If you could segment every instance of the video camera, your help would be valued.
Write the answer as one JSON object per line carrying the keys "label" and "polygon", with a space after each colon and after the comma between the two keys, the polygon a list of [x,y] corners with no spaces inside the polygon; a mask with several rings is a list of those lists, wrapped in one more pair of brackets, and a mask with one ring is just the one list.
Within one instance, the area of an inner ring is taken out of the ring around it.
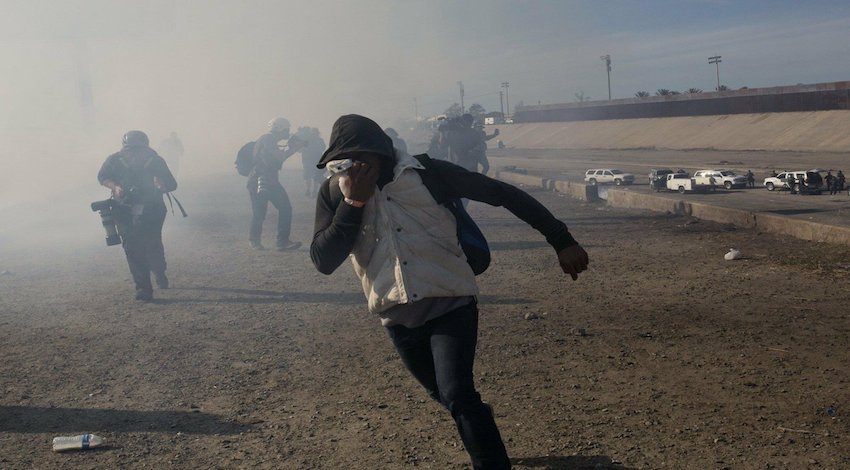
{"label": "video camera", "polygon": [[291,150],[298,150],[308,146],[308,141],[297,133],[295,133],[288,139],[287,144],[287,148]]}
{"label": "video camera", "polygon": [[106,242],[107,246],[111,246],[121,244],[122,240],[121,236],[118,232],[114,216],[120,204],[119,202],[112,198],[104,200],[98,201],[91,203],[91,208],[93,212],[99,212],[102,224],[106,233]]}

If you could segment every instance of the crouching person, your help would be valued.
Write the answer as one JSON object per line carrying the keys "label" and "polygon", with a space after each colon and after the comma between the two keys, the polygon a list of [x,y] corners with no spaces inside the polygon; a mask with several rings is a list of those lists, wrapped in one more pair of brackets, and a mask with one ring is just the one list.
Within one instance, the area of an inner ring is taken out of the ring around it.
{"label": "crouching person", "polygon": [[361,281],[370,312],[379,316],[406,367],[432,397],[450,411],[475,469],[507,469],[510,463],[490,407],[483,402],[474,385],[473,368],[478,326],[477,287],[474,273],[465,258],[457,239],[455,216],[448,208],[437,203],[429,189],[438,184],[454,198],[466,198],[504,207],[542,233],[556,251],[562,269],[574,279],[588,267],[588,255],[568,232],[567,227],[531,196],[512,186],[447,162],[432,160],[426,169],[421,160],[393,147],[392,141],[375,122],[358,114],[339,117],[333,127],[329,147],[318,164],[321,169],[331,161],[331,169],[346,168],[338,160],[350,159],[353,163],[347,171],[337,174],[323,183],[317,201],[315,232],[311,247],[311,259],[320,272],[330,275],[350,254],[356,273]]}

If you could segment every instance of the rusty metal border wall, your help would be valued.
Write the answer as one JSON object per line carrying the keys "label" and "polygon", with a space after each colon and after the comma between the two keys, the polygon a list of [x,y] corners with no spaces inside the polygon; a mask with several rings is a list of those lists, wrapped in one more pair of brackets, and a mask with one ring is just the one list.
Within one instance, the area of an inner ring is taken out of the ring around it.
{"label": "rusty metal border wall", "polygon": [[518,107],[514,115],[514,123],[627,119],[714,115],[817,111],[850,109],[850,81],[807,85],[751,89],[683,95],[678,95],[563,104]]}

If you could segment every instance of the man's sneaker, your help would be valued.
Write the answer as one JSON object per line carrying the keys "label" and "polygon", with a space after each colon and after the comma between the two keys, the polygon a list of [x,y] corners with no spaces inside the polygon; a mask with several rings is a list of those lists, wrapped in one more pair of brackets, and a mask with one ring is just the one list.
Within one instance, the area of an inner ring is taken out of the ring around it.
{"label": "man's sneaker", "polygon": [[248,243],[250,243],[251,248],[257,251],[262,251],[266,249],[259,241],[254,241],[252,240]]}
{"label": "man's sneaker", "polygon": [[152,291],[150,291],[142,289],[137,289],[136,291],[135,298],[136,300],[145,302],[149,302],[153,300],[153,295]]}
{"label": "man's sneaker", "polygon": [[277,247],[277,251],[290,251],[298,249],[301,245],[301,242],[288,241],[283,243],[279,243]]}
{"label": "man's sneaker", "polygon": [[157,286],[161,289],[168,289],[169,287],[169,281],[167,277],[164,272],[159,272],[161,273],[154,273]]}

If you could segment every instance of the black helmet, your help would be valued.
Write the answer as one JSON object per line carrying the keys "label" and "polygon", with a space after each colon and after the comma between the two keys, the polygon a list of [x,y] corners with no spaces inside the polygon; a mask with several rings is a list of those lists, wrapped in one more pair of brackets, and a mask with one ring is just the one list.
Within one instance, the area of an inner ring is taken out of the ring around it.
{"label": "black helmet", "polygon": [[131,130],[124,134],[123,139],[123,147],[149,147],[149,141],[148,137],[144,132],[137,130]]}

